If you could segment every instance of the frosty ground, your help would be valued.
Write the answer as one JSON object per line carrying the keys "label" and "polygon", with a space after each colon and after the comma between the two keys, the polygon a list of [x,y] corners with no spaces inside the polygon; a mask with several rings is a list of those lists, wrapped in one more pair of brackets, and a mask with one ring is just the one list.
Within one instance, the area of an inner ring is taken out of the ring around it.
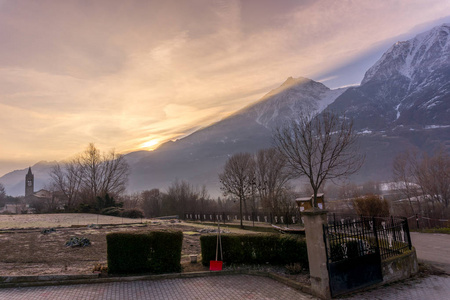
{"label": "frosty ground", "polygon": [[[211,224],[202,224],[188,223],[174,219],[169,220],[147,219],[131,219],[91,214],[36,214],[34,215],[0,215],[0,264],[1,276],[52,275],[75,275],[92,274],[97,265],[107,266],[107,252],[106,235],[111,232],[160,230],[171,229],[183,231],[182,257],[181,262],[183,272],[207,271],[210,269],[199,262],[195,264],[190,263],[190,254],[198,254],[201,261],[200,235],[214,232],[218,228]],[[309,283],[309,276],[306,271],[293,275],[287,274],[286,266],[235,266],[225,266],[225,268],[250,268],[278,273],[280,275],[305,283]],[[86,247],[69,247],[65,244],[73,237],[90,239],[91,245]],[[249,230],[241,230],[224,226],[220,228],[226,233],[259,234]]]}
{"label": "frosty ground", "polygon": [[[182,253],[182,265],[189,270],[202,270],[206,268],[199,264],[189,264],[189,254],[200,254],[199,228],[196,224],[190,225],[179,221],[169,220],[128,219],[124,218],[86,214],[44,214],[42,215],[0,215],[0,251],[2,255],[0,259],[1,276],[43,275],[56,274],[92,274],[94,267],[99,264],[106,266],[107,260],[106,234],[111,232],[128,231],[156,230],[169,228],[183,231],[184,235]],[[86,247],[67,247],[65,243],[73,237],[85,237],[90,240],[91,245]]]}

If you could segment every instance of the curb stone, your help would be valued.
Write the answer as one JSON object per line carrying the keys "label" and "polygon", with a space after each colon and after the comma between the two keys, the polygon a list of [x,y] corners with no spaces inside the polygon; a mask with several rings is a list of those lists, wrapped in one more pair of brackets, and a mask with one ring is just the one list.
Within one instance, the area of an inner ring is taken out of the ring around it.
{"label": "curb stone", "polygon": [[241,274],[268,277],[288,286],[306,293],[311,294],[310,286],[295,281],[270,272],[256,271],[245,269],[239,270],[208,271],[181,273],[176,273],[156,275],[126,276],[99,277],[99,274],[85,275],[56,275],[34,276],[6,276],[0,277],[0,288],[26,287],[43,286],[73,285],[80,284],[92,284],[116,282],[129,282],[134,281],[157,280],[184,278],[206,277],[213,276],[239,275]]}

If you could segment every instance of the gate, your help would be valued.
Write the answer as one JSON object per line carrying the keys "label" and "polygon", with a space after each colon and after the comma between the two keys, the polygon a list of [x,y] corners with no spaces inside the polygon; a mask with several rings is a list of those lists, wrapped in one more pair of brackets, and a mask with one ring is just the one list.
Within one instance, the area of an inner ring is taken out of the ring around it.
{"label": "gate", "polygon": [[373,220],[366,220],[368,219],[349,223],[335,223],[331,225],[324,225],[324,238],[327,251],[327,265],[329,274],[330,286],[330,291],[332,297],[346,293],[381,282],[382,280],[381,259],[378,241],[377,230]]}

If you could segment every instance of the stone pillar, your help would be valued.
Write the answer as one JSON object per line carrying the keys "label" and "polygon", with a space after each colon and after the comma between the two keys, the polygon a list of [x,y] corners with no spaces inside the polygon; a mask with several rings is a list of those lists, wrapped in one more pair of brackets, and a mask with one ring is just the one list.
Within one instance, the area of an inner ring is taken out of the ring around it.
{"label": "stone pillar", "polygon": [[314,296],[324,299],[331,299],[328,270],[327,269],[327,262],[326,247],[323,236],[323,224],[327,224],[327,211],[317,208],[312,208],[302,212],[302,216],[304,217],[304,223],[307,246],[311,285],[311,290]]}

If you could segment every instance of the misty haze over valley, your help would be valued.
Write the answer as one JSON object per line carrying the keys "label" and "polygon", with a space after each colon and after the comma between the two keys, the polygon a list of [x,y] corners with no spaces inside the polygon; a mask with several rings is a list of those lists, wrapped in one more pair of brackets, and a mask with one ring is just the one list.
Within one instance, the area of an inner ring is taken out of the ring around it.
{"label": "misty haze over valley", "polygon": [[[273,146],[272,136],[276,128],[295,118],[302,112],[321,112],[325,110],[341,113],[354,120],[354,126],[359,135],[359,149],[366,154],[366,160],[361,170],[349,179],[358,184],[368,181],[391,181],[393,159],[398,153],[412,148],[431,153],[443,145],[448,151],[450,143],[450,24],[443,24],[408,40],[393,44],[374,65],[368,69],[360,85],[346,88],[331,89],[319,82],[306,78],[289,78],[282,84],[257,101],[222,120],[175,141],[166,142],[153,151],[137,151],[124,155],[131,169],[127,191],[130,193],[155,188],[165,189],[176,180],[185,180],[194,185],[205,186],[213,197],[221,195],[218,175],[222,170],[225,162],[231,155],[241,152],[253,152]],[[23,195],[23,180],[28,168],[8,173],[0,178],[0,182],[5,186],[7,194],[14,196]],[[31,166],[36,179],[35,189],[44,188],[48,182],[52,162],[39,162]]]}

